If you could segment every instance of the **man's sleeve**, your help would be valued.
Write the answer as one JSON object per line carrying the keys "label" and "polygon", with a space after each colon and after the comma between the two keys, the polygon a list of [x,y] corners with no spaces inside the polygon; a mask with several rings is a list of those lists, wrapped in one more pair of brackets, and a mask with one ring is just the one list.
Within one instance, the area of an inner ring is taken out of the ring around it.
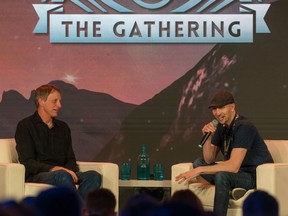
{"label": "man's sleeve", "polygon": [[235,134],[234,143],[234,147],[237,148],[244,148],[249,149],[251,148],[253,144],[253,140],[254,140],[257,133],[257,129],[252,125],[246,125],[244,124],[239,126],[236,133]]}

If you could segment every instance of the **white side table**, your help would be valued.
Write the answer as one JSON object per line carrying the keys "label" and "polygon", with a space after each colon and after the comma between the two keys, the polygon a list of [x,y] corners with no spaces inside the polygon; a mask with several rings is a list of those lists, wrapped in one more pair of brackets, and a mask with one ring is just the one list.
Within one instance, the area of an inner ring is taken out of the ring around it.
{"label": "white side table", "polygon": [[158,187],[171,188],[171,180],[136,180],[133,179],[129,180],[119,180],[119,187],[129,187],[133,188],[150,187]]}

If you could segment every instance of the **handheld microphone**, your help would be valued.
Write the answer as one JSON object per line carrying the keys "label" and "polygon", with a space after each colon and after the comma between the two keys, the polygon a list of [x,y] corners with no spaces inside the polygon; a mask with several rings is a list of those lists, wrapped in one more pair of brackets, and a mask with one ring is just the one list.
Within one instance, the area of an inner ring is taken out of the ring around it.
{"label": "handheld microphone", "polygon": [[[202,148],[205,143],[211,134],[211,132],[208,132],[207,134],[206,132],[201,140],[199,145],[197,146],[201,148]],[[219,122],[215,119],[211,122],[215,128],[216,126],[217,128],[217,126]]]}

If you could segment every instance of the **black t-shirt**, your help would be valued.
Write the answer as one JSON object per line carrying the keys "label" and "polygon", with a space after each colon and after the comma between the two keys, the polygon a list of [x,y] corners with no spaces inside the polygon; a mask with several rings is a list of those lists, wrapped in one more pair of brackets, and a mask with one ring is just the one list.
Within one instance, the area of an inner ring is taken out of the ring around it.
{"label": "black t-shirt", "polygon": [[246,155],[240,168],[240,171],[253,173],[254,175],[256,172],[256,166],[266,163],[273,163],[272,157],[264,141],[255,126],[246,118],[242,116],[240,116],[233,121],[228,129],[224,126],[218,123],[217,129],[215,133],[212,138],[212,143],[220,148],[222,153],[224,156],[224,160],[228,160],[230,158],[231,152],[233,148],[243,148],[247,149]]}

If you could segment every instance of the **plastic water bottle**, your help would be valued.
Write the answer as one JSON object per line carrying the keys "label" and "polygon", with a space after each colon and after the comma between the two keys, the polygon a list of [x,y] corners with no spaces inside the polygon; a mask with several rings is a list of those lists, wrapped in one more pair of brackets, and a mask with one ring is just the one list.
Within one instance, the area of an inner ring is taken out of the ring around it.
{"label": "plastic water bottle", "polygon": [[149,180],[150,178],[150,160],[149,156],[147,152],[147,149],[145,144],[142,144],[141,147],[140,153],[137,159],[137,179],[140,180]]}

